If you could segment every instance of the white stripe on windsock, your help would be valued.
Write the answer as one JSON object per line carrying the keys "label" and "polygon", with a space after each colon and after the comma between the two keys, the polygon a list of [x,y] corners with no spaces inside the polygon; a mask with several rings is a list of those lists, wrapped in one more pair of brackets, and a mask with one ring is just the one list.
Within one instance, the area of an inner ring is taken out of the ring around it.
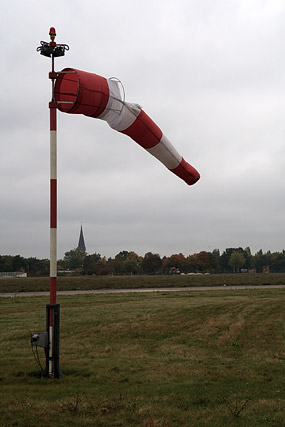
{"label": "white stripe on windsock", "polygon": [[165,135],[163,135],[159,143],[153,147],[146,150],[160,161],[169,169],[175,169],[181,163],[182,157],[177,151]]}
{"label": "white stripe on windsock", "polygon": [[[107,121],[110,127],[118,131],[122,131],[127,129],[135,122],[141,111],[141,107],[137,104],[129,103],[122,100],[119,87],[118,82],[111,79],[107,80],[109,87],[109,99],[105,110],[98,118]],[[163,135],[159,143],[150,148],[146,148],[146,150],[164,164],[169,169],[175,169],[180,164],[182,157],[177,151],[165,135]]]}
{"label": "white stripe on windsock", "polygon": [[141,108],[138,104],[134,104],[123,101],[121,96],[120,91],[119,85],[117,81],[110,79],[106,79],[109,87],[109,97],[107,105],[103,112],[98,118],[103,120],[107,122],[111,128],[120,132],[126,129],[132,125],[138,116],[141,110]]}

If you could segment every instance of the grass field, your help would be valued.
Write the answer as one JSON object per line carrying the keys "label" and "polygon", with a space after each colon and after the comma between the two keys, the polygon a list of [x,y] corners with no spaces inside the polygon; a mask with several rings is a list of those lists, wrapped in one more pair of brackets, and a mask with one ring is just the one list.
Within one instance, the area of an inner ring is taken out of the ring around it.
{"label": "grass field", "polygon": [[[145,275],[139,276],[75,276],[68,277],[64,276],[57,278],[58,286],[58,290],[75,290],[106,289],[115,288],[119,289],[128,288],[171,287],[205,286],[234,285],[285,285],[285,273],[275,273],[271,274],[222,274],[186,276],[171,276],[167,275],[149,276]],[[30,278],[0,278],[0,293],[9,292],[42,291],[49,291],[49,277],[32,277]]]}
{"label": "grass field", "polygon": [[[60,366],[66,377],[57,380],[36,378],[39,369],[33,357],[29,341],[31,332],[45,331],[45,306],[48,302],[45,297],[0,298],[0,315],[1,325],[0,340],[1,426],[190,426],[271,426],[280,427],[285,425],[285,326],[284,315],[285,289],[250,289],[233,291],[175,292],[70,296],[60,296],[58,301],[61,305],[61,347]],[[43,350],[40,357],[44,365]]]}

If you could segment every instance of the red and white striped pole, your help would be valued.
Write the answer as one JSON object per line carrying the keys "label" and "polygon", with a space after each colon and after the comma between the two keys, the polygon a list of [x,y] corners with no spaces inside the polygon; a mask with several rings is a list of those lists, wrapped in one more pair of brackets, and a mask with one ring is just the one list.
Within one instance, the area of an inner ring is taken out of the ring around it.
{"label": "red and white striped pole", "polygon": [[50,112],[50,304],[56,304],[57,280],[57,110],[56,103],[53,99],[49,104]]}
{"label": "red and white striped pole", "polygon": [[49,34],[51,42],[47,42],[41,41],[41,45],[36,49],[41,54],[52,59],[52,70],[49,74],[52,84],[52,97],[49,103],[50,117],[50,304],[46,306],[46,316],[47,324],[48,344],[46,348],[46,365],[45,376],[52,378],[58,378],[63,375],[59,369],[59,329],[60,307],[56,302],[57,296],[57,103],[54,96],[54,91],[57,74],[54,69],[54,57],[64,56],[65,50],[69,50],[69,46],[64,44],[58,44],[54,41],[56,34],[55,28],[51,26]]}
{"label": "red and white striped pole", "polygon": [[[50,117],[50,305],[56,304],[57,290],[57,105],[54,98],[54,88],[57,75],[54,69],[54,55],[52,55],[52,71],[48,74],[52,82],[52,93],[51,102],[49,103]],[[53,309],[50,307],[49,314],[49,358],[48,375],[53,378],[55,374],[54,363],[54,340]],[[50,45],[54,44],[55,30],[53,35],[52,33],[52,28],[50,32],[51,40]]]}
{"label": "red and white striped pole", "polygon": [[[51,102],[49,103],[50,115],[50,304],[56,304],[57,270],[57,105],[54,96],[54,88],[57,75],[54,69],[54,54],[51,55],[52,61],[52,71],[48,74],[52,82],[52,93]],[[54,40],[56,33],[53,27],[50,30],[50,35],[51,39],[50,46],[55,48],[56,44]]]}
{"label": "red and white striped pole", "polygon": [[[52,305],[56,304],[57,284],[57,134],[56,123],[57,115],[56,104],[53,100],[49,103],[50,113],[50,304]],[[49,346],[49,376],[54,377],[53,356],[53,310],[49,309],[49,335],[50,339]]]}

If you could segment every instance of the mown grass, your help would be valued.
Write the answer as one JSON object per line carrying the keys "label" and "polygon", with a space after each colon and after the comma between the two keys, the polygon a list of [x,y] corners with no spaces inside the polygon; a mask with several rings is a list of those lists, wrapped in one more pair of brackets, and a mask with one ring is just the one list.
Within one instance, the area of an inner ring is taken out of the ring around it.
{"label": "mown grass", "polygon": [[1,298],[0,335],[1,426],[208,426],[284,426],[285,412],[285,373],[284,369],[285,353],[285,332],[284,311],[285,293],[283,289],[261,290],[251,289],[225,292],[216,291],[192,292],[173,292],[70,296],[58,296],[61,307],[61,350],[60,365],[65,377],[59,380],[39,379],[35,375],[39,370],[33,358],[29,342],[30,332],[45,331],[45,304],[49,302],[43,297]]}
{"label": "mown grass", "polygon": [[[150,276],[146,275],[138,276],[73,276],[69,277],[63,276],[58,277],[57,281],[58,285],[58,290],[79,290],[102,289],[110,289],[115,288],[119,289],[128,288],[171,287],[205,286],[242,285],[285,285],[285,273],[275,273],[271,274],[221,274],[186,276],[172,276],[166,275]],[[29,278],[0,278],[0,293],[8,292],[49,291],[49,277],[31,277]]]}

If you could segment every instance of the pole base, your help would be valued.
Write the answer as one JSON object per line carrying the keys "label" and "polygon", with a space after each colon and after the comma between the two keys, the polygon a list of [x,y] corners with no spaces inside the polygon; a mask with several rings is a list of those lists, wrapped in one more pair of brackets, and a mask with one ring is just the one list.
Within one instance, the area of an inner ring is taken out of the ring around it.
{"label": "pole base", "polygon": [[60,333],[59,335],[60,327],[60,304],[47,304],[46,307],[46,325],[48,337],[48,345],[45,349],[46,361],[46,367],[44,373],[44,377],[49,378],[61,378],[65,376],[59,368],[59,343]]}

